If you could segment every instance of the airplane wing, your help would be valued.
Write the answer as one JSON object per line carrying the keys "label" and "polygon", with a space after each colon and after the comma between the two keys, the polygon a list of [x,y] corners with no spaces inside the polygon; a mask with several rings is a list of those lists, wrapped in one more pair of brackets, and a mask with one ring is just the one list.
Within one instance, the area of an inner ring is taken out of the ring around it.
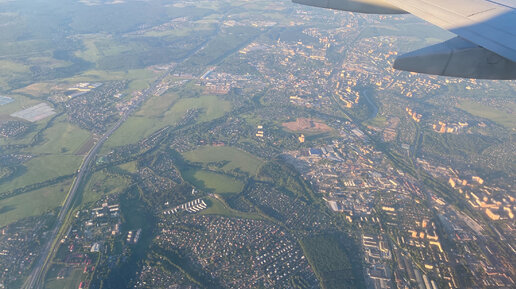
{"label": "airplane wing", "polygon": [[512,0],[293,0],[293,2],[312,6],[356,12],[384,14],[410,13],[435,25],[454,33],[457,37],[441,43],[402,55],[394,62],[394,68],[409,71],[440,75],[460,77],[488,79],[516,79],[516,1]]}

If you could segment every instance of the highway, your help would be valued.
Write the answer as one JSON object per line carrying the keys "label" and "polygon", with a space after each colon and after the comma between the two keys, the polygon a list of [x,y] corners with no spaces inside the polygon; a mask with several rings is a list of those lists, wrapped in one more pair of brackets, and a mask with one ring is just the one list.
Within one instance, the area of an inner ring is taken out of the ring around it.
{"label": "highway", "polygon": [[[88,153],[80,167],[63,205],[60,210],[54,227],[51,233],[48,241],[41,250],[41,254],[35,263],[31,273],[22,287],[24,289],[42,289],[44,286],[44,276],[50,261],[55,252],[58,248],[57,243],[58,243],[59,233],[70,210],[79,188],[84,178],[89,172],[89,168],[97,153],[104,143],[127,119],[149,96],[155,93],[158,87],[166,76],[169,75],[172,69],[169,69],[164,73],[148,88],[144,91],[142,96],[138,102],[132,105],[130,109],[126,111],[113,127],[108,130],[102,137],[92,148]],[[220,30],[221,25],[219,24],[215,32],[212,36],[207,38],[204,42],[191,51],[181,62],[188,60],[199,51],[205,48],[208,42],[217,35]],[[228,11],[224,17],[226,19]]]}
{"label": "highway", "polygon": [[31,273],[25,282],[22,288],[27,289],[39,289],[44,287],[44,274],[47,270],[51,258],[59,247],[58,244],[59,233],[73,204],[80,186],[89,172],[91,164],[99,150],[105,142],[127,119],[148,97],[154,93],[163,80],[170,72],[170,69],[162,75],[148,88],[144,91],[142,96],[138,102],[132,105],[130,109],[125,112],[122,116],[102,137],[90,150],[84,159],[80,167],[62,207],[59,212],[55,225],[51,232],[49,239],[42,249],[39,258],[35,263]]}

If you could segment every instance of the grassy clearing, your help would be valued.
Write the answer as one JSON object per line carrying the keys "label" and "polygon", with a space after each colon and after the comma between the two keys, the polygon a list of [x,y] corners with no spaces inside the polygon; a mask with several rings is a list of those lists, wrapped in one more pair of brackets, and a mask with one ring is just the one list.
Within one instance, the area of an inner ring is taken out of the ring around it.
{"label": "grassy clearing", "polygon": [[137,166],[137,161],[131,161],[118,166],[120,168],[130,173],[136,173],[138,169]]}
{"label": "grassy clearing", "polygon": [[146,117],[150,118],[154,117],[156,118],[164,115],[173,105],[179,98],[178,94],[172,93],[167,93],[160,96],[153,97],[147,101],[135,115],[138,116]]}
{"label": "grassy clearing", "polygon": [[251,154],[233,147],[222,147],[204,146],[192,151],[187,152],[183,154],[185,159],[191,162],[196,162],[205,164],[214,163],[225,163],[221,168],[224,171],[229,171],[237,169],[248,173],[251,175],[255,175],[259,167],[262,165],[263,161],[262,161]]}
{"label": "grassy clearing", "polygon": [[79,150],[86,141],[90,139],[91,133],[67,122],[62,121],[56,123],[44,132],[44,142],[37,146],[31,149],[31,152],[35,154],[72,154]]}
{"label": "grassy clearing", "polygon": [[26,170],[24,173],[8,182],[0,185],[0,191],[4,192],[18,188],[52,179],[64,175],[71,174],[78,169],[83,158],[78,156],[48,155],[37,157],[25,163]]}
{"label": "grassy clearing", "polygon": [[252,219],[265,219],[260,214],[247,213],[232,209],[226,202],[222,200],[220,196],[214,196],[207,199],[208,208],[200,212],[203,215],[216,215],[228,217],[232,217]]}
{"label": "grassy clearing", "polygon": [[17,93],[27,94],[31,95],[35,97],[41,97],[47,95],[49,95],[51,91],[55,88],[55,84],[53,83],[39,82],[41,83],[34,83],[19,89],[13,91]]}
{"label": "grassy clearing", "polygon": [[192,109],[200,109],[204,112],[200,116],[198,122],[204,122],[209,121],[224,115],[224,113],[230,111],[232,107],[231,102],[223,100],[213,95],[204,95],[197,98],[185,98],[178,101],[164,116],[165,120],[170,118],[175,119],[180,113],[181,117],[187,110]]}
{"label": "grassy clearing", "polygon": [[473,115],[488,119],[510,129],[516,129],[516,104],[508,104],[507,111],[504,111],[478,103],[473,101],[467,100],[462,100],[458,103],[457,107]]}
{"label": "grassy clearing", "polygon": [[[113,45],[115,43],[109,39],[108,35],[102,34],[91,34],[89,35],[84,35],[81,37],[82,39],[84,49],[75,52],[75,56],[83,59],[89,62],[96,63],[105,53],[109,54],[109,50],[115,50],[113,49],[101,49],[104,48],[109,48],[109,44]],[[124,50],[120,47],[118,50],[121,52]]]}
{"label": "grassy clearing", "polygon": [[77,269],[73,269],[62,279],[53,278],[49,280],[47,279],[44,286],[45,289],[51,289],[74,288],[78,288],[79,285],[85,276],[83,273],[83,268],[75,268]]}
{"label": "grassy clearing", "polygon": [[183,178],[198,188],[209,192],[221,194],[225,194],[238,193],[242,191],[244,184],[238,180],[234,178],[221,174],[213,172],[200,169],[189,169],[182,172]]}
{"label": "grassy clearing", "polygon": [[156,130],[152,130],[155,124],[152,119],[141,117],[131,117],[114,133],[104,145],[102,152],[107,151],[111,148],[125,145],[135,143],[147,136]]}
{"label": "grassy clearing", "polygon": [[91,202],[99,200],[102,196],[119,192],[124,191],[127,187],[131,185],[131,181],[129,178],[116,174],[109,173],[107,170],[102,170],[94,173],[89,180],[82,195],[81,204],[85,204]]}
{"label": "grassy clearing", "polygon": [[201,109],[201,113],[198,119],[199,122],[209,121],[222,116],[226,112],[231,111],[231,103],[212,95],[204,95],[197,98],[188,98],[178,99],[177,94],[164,94],[164,95],[152,98],[148,101],[144,105],[139,112],[125,122],[110,138],[105,145],[106,148],[119,146],[134,143],[141,139],[166,126],[177,124],[188,110],[193,109]]}
{"label": "grassy clearing", "polygon": [[30,216],[35,216],[40,215],[47,211],[60,206],[66,195],[71,185],[72,180],[68,180],[61,183],[18,195],[13,197],[2,200],[0,200],[0,227],[4,226]]}
{"label": "grassy clearing", "polygon": [[148,88],[150,84],[153,79],[152,77],[148,77],[150,78],[138,79],[137,79],[130,81],[127,87],[127,89],[122,93],[130,93],[136,91],[142,91]]}
{"label": "grassy clearing", "polygon": [[379,128],[384,128],[386,125],[387,120],[386,119],[384,116],[378,116],[376,117],[368,120],[362,123],[367,126],[371,126]]}

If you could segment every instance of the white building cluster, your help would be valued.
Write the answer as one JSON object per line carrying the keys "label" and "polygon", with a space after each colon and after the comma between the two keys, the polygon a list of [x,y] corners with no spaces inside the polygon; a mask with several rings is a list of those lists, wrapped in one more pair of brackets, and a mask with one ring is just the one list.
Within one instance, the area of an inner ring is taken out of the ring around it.
{"label": "white building cluster", "polygon": [[201,199],[198,199],[191,201],[178,206],[174,208],[165,210],[162,214],[168,215],[177,213],[179,211],[186,211],[190,213],[194,213],[198,212],[207,208],[207,204]]}

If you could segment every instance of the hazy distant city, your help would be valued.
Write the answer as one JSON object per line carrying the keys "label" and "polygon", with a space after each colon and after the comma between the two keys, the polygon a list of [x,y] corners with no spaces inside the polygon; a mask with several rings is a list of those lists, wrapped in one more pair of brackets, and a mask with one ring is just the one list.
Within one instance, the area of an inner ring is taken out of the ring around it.
{"label": "hazy distant city", "polygon": [[309,8],[286,1],[256,1],[108,0],[0,1],[0,288],[363,288],[379,289],[398,288],[516,288],[516,82],[438,77],[394,70],[391,65],[398,54],[445,40],[453,35],[409,15],[379,16]]}

